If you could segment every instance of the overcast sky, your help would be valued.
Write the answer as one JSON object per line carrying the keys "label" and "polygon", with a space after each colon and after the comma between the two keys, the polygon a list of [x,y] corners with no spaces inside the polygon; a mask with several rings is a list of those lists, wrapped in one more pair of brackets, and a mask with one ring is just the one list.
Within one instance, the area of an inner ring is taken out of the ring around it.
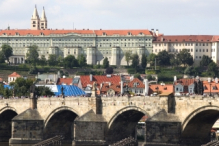
{"label": "overcast sky", "polygon": [[152,28],[159,29],[159,32],[167,35],[200,34],[219,35],[219,4],[218,0],[0,0],[0,29],[5,29],[9,24],[12,29],[30,29],[30,20],[36,3],[38,11],[40,18],[42,11],[44,5],[48,22],[48,28],[59,29],[73,29],[73,22],[74,24],[74,28],[79,29],[147,29],[151,30]]}

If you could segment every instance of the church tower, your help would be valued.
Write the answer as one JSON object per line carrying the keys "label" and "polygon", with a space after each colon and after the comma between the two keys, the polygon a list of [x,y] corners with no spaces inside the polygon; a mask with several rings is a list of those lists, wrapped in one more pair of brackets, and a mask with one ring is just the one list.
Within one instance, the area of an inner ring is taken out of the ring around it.
{"label": "church tower", "polygon": [[31,20],[31,30],[39,30],[40,28],[40,21],[36,6],[35,6],[33,14]]}
{"label": "church tower", "polygon": [[43,30],[47,29],[47,20],[44,8],[43,6],[43,9],[40,21],[40,29],[44,29]]}

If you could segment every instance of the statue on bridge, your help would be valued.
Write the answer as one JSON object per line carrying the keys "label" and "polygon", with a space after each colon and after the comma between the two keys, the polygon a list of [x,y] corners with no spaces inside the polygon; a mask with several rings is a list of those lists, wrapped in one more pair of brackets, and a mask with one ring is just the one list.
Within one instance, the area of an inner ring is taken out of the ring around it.
{"label": "statue on bridge", "polygon": [[35,93],[35,84],[33,84],[31,85],[29,91],[30,89],[30,93]]}
{"label": "statue on bridge", "polygon": [[203,81],[198,80],[197,83],[195,80],[194,83],[194,93],[199,95],[203,95],[204,89],[203,85]]}

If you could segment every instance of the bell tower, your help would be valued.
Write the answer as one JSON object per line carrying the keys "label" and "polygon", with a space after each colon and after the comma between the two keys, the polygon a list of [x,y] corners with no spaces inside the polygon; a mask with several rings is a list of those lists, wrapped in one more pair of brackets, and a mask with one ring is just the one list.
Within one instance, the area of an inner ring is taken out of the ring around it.
{"label": "bell tower", "polygon": [[43,6],[43,9],[40,21],[40,29],[44,29],[43,30],[47,29],[47,20],[44,8]]}
{"label": "bell tower", "polygon": [[35,4],[35,6],[32,17],[31,18],[31,30],[39,30],[40,28],[40,21],[36,6]]}

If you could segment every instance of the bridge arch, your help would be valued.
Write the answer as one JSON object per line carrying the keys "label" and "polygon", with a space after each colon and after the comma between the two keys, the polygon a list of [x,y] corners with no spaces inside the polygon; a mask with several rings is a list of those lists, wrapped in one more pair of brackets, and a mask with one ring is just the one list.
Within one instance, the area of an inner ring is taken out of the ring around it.
{"label": "bridge arch", "polygon": [[213,125],[217,120],[219,117],[219,106],[215,106],[209,105],[208,106],[204,106],[199,108],[195,110],[187,116],[187,117],[183,122],[181,126],[181,129],[182,141],[191,141],[191,140],[198,145],[200,145],[209,142],[210,138],[209,133],[210,135],[210,131]]}
{"label": "bridge arch", "polygon": [[3,141],[8,142],[11,137],[11,135],[12,129],[11,131],[12,124],[11,120],[17,115],[18,115],[18,114],[15,108],[8,106],[6,106],[0,109],[0,140]]}
{"label": "bridge arch", "polygon": [[70,107],[64,106],[57,108],[50,113],[45,120],[44,125],[44,127],[46,127],[50,119],[57,113],[61,111],[67,110],[72,112],[76,114],[78,116],[80,116],[78,111],[77,111],[74,109]]}
{"label": "bridge arch", "polygon": [[133,136],[134,137],[136,133],[136,126],[139,120],[145,115],[149,116],[149,114],[144,110],[136,106],[129,106],[121,109],[113,115],[113,117],[109,120],[108,124],[107,141],[110,143],[112,143],[128,137],[131,136]]}
{"label": "bridge arch", "polygon": [[6,111],[9,110],[13,111],[17,114],[18,114],[15,108],[8,106],[6,106],[1,109],[0,110],[0,114],[1,114]]}
{"label": "bridge arch", "polygon": [[47,139],[53,137],[57,135],[63,135],[65,143],[70,143],[72,142],[74,133],[73,132],[74,125],[73,123],[77,116],[79,116],[79,112],[78,112],[74,109],[70,107],[64,106],[62,106],[52,111],[49,115],[45,120],[44,131],[44,138]]}

